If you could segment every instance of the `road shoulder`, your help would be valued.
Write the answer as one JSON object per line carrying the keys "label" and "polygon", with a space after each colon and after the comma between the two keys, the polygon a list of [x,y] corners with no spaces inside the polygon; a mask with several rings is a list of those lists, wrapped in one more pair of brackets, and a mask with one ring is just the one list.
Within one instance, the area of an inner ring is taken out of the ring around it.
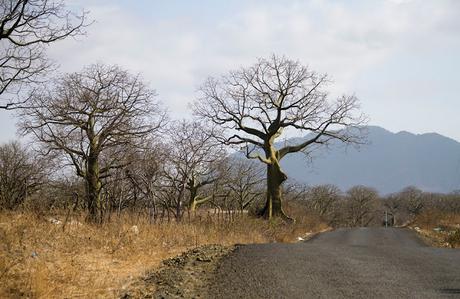
{"label": "road shoulder", "polygon": [[206,298],[206,286],[223,258],[232,252],[236,246],[208,245],[204,245],[190,250],[176,257],[165,260],[160,268],[145,275],[130,285],[127,289],[121,292],[120,297],[124,299],[133,298]]}

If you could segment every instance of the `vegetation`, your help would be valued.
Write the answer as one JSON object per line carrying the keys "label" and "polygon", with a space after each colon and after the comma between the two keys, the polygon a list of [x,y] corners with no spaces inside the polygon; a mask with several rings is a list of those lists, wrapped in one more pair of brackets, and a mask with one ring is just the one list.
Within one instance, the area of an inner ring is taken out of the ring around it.
{"label": "vegetation", "polygon": [[[116,296],[133,278],[158,265],[161,260],[197,245],[274,242],[293,242],[317,232],[336,227],[358,227],[388,225],[422,227],[426,232],[436,230],[443,243],[454,248],[460,246],[460,194],[432,194],[410,186],[398,193],[382,197],[374,189],[364,186],[355,186],[343,192],[333,185],[305,186],[289,182],[279,163],[287,155],[297,152],[310,153],[328,146],[332,140],[347,144],[361,144],[366,137],[362,127],[367,117],[360,112],[358,99],[351,94],[331,100],[328,95],[328,77],[311,70],[300,62],[276,55],[260,59],[251,66],[230,72],[219,78],[211,78],[202,85],[200,97],[193,104],[193,119],[172,120],[152,89],[144,82],[140,74],[132,74],[120,67],[101,64],[90,65],[77,72],[49,78],[54,66],[46,57],[46,46],[65,38],[83,34],[88,25],[86,12],[72,13],[60,2],[41,0],[1,1],[0,8],[0,39],[3,53],[0,57],[0,109],[17,109],[19,128],[31,143],[27,146],[15,141],[0,145],[0,297],[88,298]],[[299,143],[280,145],[279,141],[289,129],[306,135]]]}
{"label": "vegetation", "polygon": [[134,281],[148,271],[159,266],[162,260],[176,255],[188,249],[205,244],[216,244],[229,245],[247,243],[291,242],[311,231],[315,232],[327,229],[326,225],[313,216],[308,216],[307,211],[298,206],[287,206],[288,211],[298,218],[297,225],[288,225],[281,223],[271,223],[242,214],[218,213],[202,211],[191,217],[180,222],[163,220],[158,220],[156,224],[151,224],[148,214],[141,214],[127,211],[117,216],[112,217],[111,221],[98,225],[85,222],[84,215],[74,214],[69,217],[66,211],[58,210],[45,216],[34,212],[0,212],[0,294],[2,298],[20,297],[39,298],[65,298],[81,297],[85,298],[116,297]]}

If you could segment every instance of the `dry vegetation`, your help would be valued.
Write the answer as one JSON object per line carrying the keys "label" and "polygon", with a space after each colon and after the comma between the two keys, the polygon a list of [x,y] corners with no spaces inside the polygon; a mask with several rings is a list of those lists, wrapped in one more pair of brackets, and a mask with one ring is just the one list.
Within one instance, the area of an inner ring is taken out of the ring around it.
{"label": "dry vegetation", "polygon": [[439,247],[460,248],[460,213],[446,213],[435,209],[423,211],[420,215],[418,215],[412,227],[417,231],[429,242],[433,245]]}
{"label": "dry vegetation", "polygon": [[[298,217],[296,224],[290,225],[254,219],[247,215],[235,216],[233,220],[227,219],[218,220],[211,215],[196,218],[192,221],[149,224],[145,217],[129,214],[113,218],[111,222],[98,226],[85,223],[82,217],[73,217],[63,231],[63,224],[52,223],[50,219],[64,220],[65,216],[59,215],[46,217],[26,212],[2,212],[0,216],[0,298],[28,297],[37,298],[114,298],[133,280],[147,271],[157,267],[163,259],[174,256],[188,249],[205,244],[218,244],[229,245],[239,243],[257,243],[278,241],[291,242],[308,232],[324,230],[327,226],[314,217]],[[299,215],[299,208],[287,207],[291,214]],[[132,228],[136,225],[138,232]]]}
{"label": "dry vegetation", "polygon": [[[20,131],[31,136],[32,147],[15,142],[0,145],[0,298],[99,298],[116,297],[142,274],[159,266],[161,261],[188,249],[207,244],[231,245],[238,243],[293,242],[310,234],[333,227],[382,226],[383,214],[392,216],[389,225],[416,224],[451,247],[460,246],[460,193],[446,195],[426,193],[412,186],[382,199],[372,187],[356,186],[343,193],[335,186],[286,186],[287,175],[281,170],[280,161],[286,155],[301,151],[306,153],[330,142],[359,143],[363,142],[362,129],[367,119],[359,110],[359,100],[354,96],[343,96],[337,99],[328,99],[328,76],[314,72],[299,62],[274,55],[266,59],[261,58],[251,66],[204,82],[200,89],[201,96],[193,103],[193,120],[171,120],[151,87],[137,74],[131,74],[119,67],[101,64],[91,65],[78,72],[49,78],[49,84],[43,84],[44,73],[54,68],[45,55],[46,47],[56,41],[83,34],[89,24],[86,11],[72,13],[61,1],[22,0],[5,2],[0,20],[5,29],[0,37],[7,51],[0,56],[0,92],[13,95],[13,102],[0,102],[0,109],[17,109]],[[279,148],[275,146],[289,127],[314,138]],[[225,147],[230,145],[240,153],[229,155]],[[266,219],[248,216],[247,210]],[[239,159],[244,156],[258,162]],[[220,213],[207,212],[211,208]]]}

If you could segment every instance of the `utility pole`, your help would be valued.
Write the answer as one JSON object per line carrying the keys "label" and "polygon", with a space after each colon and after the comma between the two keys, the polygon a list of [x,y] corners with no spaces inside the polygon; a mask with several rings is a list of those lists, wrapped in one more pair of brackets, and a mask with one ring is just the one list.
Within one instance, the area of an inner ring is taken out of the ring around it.
{"label": "utility pole", "polygon": [[385,210],[385,226],[387,229],[388,225],[388,212],[389,211]]}

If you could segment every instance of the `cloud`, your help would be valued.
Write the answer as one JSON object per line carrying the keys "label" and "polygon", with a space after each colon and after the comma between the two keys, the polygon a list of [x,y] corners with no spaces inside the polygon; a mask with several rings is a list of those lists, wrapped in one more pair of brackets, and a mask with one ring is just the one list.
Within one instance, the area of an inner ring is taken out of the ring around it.
{"label": "cloud", "polygon": [[[251,64],[258,57],[275,53],[284,54],[310,65],[312,69],[329,73],[336,80],[331,92],[337,94],[364,90],[363,102],[369,114],[381,115],[381,106],[372,101],[380,100],[386,85],[394,83],[384,66],[393,65],[395,73],[409,75],[408,70],[398,66],[398,59],[417,55],[417,62],[436,61],[445,46],[456,51],[460,50],[458,34],[460,30],[460,1],[449,0],[429,1],[421,0],[405,1],[401,0],[369,1],[234,1],[229,9],[216,2],[207,3],[205,15],[200,13],[201,7],[197,4],[171,1],[171,7],[164,3],[146,2],[141,12],[142,5],[131,6],[121,1],[99,1],[79,0],[74,3],[89,9],[97,23],[90,27],[88,37],[73,41],[66,41],[50,49],[50,55],[61,63],[64,71],[78,71],[84,65],[100,61],[118,64],[133,71],[142,73],[169,106],[177,117],[188,114],[187,103],[196,97],[196,89],[207,76],[220,74],[232,69]],[[400,107],[411,106],[416,98],[426,96],[413,90],[413,85],[421,81],[420,74],[410,74],[412,83],[405,87],[400,84],[397,90],[407,103]],[[428,77],[423,80],[430,80],[430,72],[444,72],[440,68],[427,71]],[[384,69],[385,76],[376,73],[377,69]],[[437,100],[427,101],[427,106],[433,106]],[[458,91],[451,86],[443,86],[454,92]],[[367,88],[369,84],[375,88],[374,93]],[[412,124],[414,130],[421,128]]]}
{"label": "cloud", "polygon": [[397,4],[402,4],[410,2],[412,0],[386,0],[386,1]]}
{"label": "cloud", "polygon": [[[369,19],[359,18],[354,12],[341,5],[312,1],[305,5],[294,2],[290,5],[270,4],[263,7],[256,5],[244,7],[234,15],[223,15],[221,19],[206,29],[189,20],[178,18],[146,20],[137,16],[135,11],[127,11],[117,4],[105,4],[88,7],[97,21],[89,30],[89,35],[78,42],[68,41],[52,49],[51,56],[58,60],[66,71],[79,69],[82,65],[98,61],[118,64],[143,73],[159,90],[160,94],[170,95],[170,93],[190,92],[190,86],[198,85],[206,75],[220,73],[229,69],[252,63],[256,57],[268,55],[275,52],[297,58],[324,72],[329,72],[341,79],[346,78],[380,60],[386,55],[388,42],[391,34],[387,28],[381,29],[379,20],[375,19],[369,27]],[[194,94],[189,94],[170,99],[175,105]],[[70,61],[68,57],[70,52],[75,52]]]}

